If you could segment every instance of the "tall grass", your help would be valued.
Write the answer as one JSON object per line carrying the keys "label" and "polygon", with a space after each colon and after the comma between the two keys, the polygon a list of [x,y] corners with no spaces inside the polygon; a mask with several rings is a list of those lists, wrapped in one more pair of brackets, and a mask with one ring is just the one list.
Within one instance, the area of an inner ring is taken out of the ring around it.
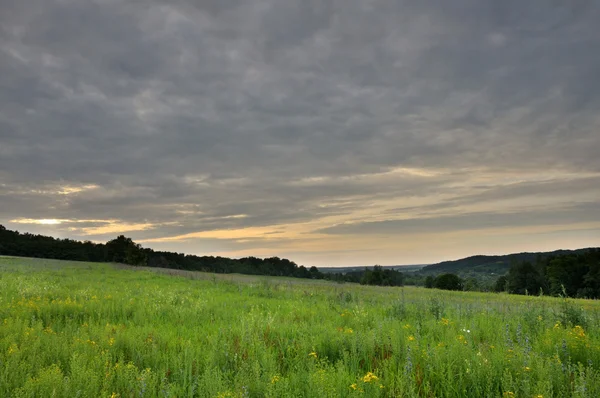
{"label": "tall grass", "polygon": [[360,396],[377,397],[600,397],[600,302],[476,293],[441,292],[416,288],[384,288],[321,283],[295,283],[285,278],[219,278],[193,279],[144,271],[117,269],[111,265],[0,258],[0,397],[342,397]]}

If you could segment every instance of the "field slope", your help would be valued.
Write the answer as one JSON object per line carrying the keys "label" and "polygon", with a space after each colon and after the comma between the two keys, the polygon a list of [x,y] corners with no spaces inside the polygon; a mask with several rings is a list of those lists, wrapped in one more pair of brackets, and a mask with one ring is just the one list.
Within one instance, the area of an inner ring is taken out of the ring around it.
{"label": "field slope", "polygon": [[298,283],[282,278],[223,276],[188,273],[179,276],[106,264],[0,257],[0,396],[5,397],[329,397],[367,396],[372,397],[600,397],[600,302],[477,293],[445,292],[415,288],[383,288],[310,282]]}

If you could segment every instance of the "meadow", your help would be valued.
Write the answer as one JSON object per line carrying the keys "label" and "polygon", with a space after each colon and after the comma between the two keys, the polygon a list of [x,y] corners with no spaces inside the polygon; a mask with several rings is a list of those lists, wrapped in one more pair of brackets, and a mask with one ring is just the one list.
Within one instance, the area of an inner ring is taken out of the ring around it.
{"label": "meadow", "polygon": [[141,269],[106,264],[0,257],[0,397],[13,397],[435,397],[600,397],[600,302],[534,296],[440,291],[413,287],[395,288],[372,287],[286,278],[225,275]]}

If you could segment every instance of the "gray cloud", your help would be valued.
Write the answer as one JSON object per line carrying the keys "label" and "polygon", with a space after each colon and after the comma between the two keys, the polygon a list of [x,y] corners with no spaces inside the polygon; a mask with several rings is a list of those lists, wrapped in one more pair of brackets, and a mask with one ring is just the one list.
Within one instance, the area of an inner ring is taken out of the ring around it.
{"label": "gray cloud", "polygon": [[327,234],[382,234],[401,235],[420,233],[433,233],[472,230],[478,230],[496,228],[559,225],[572,223],[576,221],[583,222],[600,222],[600,204],[593,202],[559,208],[553,208],[545,210],[525,209],[525,211],[504,213],[500,212],[492,213],[487,212],[467,213],[454,216],[442,216],[430,218],[421,217],[408,219],[379,221],[339,225],[315,231]]}
{"label": "gray cloud", "polygon": [[[27,0],[0,5],[0,223],[20,218],[42,219],[119,220],[124,223],[154,225],[129,234],[142,239],[212,230],[317,222],[330,225],[345,217],[356,225],[369,225],[358,213],[380,206],[380,216],[407,214],[436,230],[460,227],[463,213],[481,214],[467,206],[488,206],[484,212],[494,219],[492,203],[546,194],[553,206],[568,206],[570,199],[582,203],[592,200],[599,171],[600,80],[595,77],[600,67],[600,8],[593,0],[576,0],[566,3],[506,1],[363,1],[319,0],[278,2],[269,0],[116,2],[111,0]],[[534,217],[504,217],[506,227],[555,219],[540,208],[533,208]],[[380,176],[398,167],[439,171],[435,176]],[[57,187],[94,184],[97,188],[67,195],[57,193]],[[563,224],[578,222],[584,213],[564,212]],[[461,213],[425,222],[418,214]],[[518,183],[518,171],[542,180]],[[53,228],[62,234],[80,234],[65,224]],[[484,188],[477,181],[491,174]],[[326,232],[347,233],[341,226]],[[413,204],[439,197],[436,203]],[[389,220],[394,229],[403,221]],[[515,205],[497,211],[517,211]]]}

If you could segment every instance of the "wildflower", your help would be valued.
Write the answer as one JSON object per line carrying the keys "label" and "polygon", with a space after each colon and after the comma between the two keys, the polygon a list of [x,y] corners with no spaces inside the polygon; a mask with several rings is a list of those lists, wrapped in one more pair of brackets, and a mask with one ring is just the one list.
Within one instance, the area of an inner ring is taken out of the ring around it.
{"label": "wildflower", "polygon": [[113,345],[115,341],[114,337],[111,337],[108,342],[109,346],[112,346]]}
{"label": "wildflower", "polygon": [[585,332],[583,328],[580,326],[578,325],[573,328],[572,333],[576,335],[577,338],[582,337],[582,338],[585,337]]}
{"label": "wildflower", "polygon": [[317,358],[317,353],[313,351],[314,352],[312,352],[308,354],[310,357]]}
{"label": "wildflower", "polygon": [[350,385],[350,388],[354,390],[356,390],[358,387],[356,383],[354,383]]}
{"label": "wildflower", "polygon": [[554,329],[557,329],[561,327],[562,325],[563,324],[559,321],[557,321],[554,326]]}
{"label": "wildflower", "polygon": [[349,328],[348,327],[345,331],[345,333],[350,334],[354,333],[353,332],[353,329]]}
{"label": "wildflower", "polygon": [[543,395],[541,394],[539,394],[534,397],[535,398],[543,398]]}
{"label": "wildflower", "polygon": [[515,397],[515,394],[514,393],[510,391],[507,391],[503,393],[503,397]]}
{"label": "wildflower", "polygon": [[440,324],[441,323],[443,325],[447,325],[445,326],[449,325],[449,320],[445,318],[441,318]]}
{"label": "wildflower", "polygon": [[468,333],[472,332],[468,329],[463,328],[462,331]]}
{"label": "wildflower", "polygon": [[379,388],[382,389],[384,389],[386,387],[382,384],[380,384]]}
{"label": "wildflower", "polygon": [[405,324],[403,327],[403,329],[408,329],[412,326],[409,324]]}
{"label": "wildflower", "polygon": [[374,380],[378,380],[378,377],[374,374],[372,372],[368,372],[363,378],[363,382],[368,383]]}
{"label": "wildflower", "polygon": [[271,384],[274,384],[280,380],[280,376],[276,375],[274,375],[271,379]]}
{"label": "wildflower", "polygon": [[526,366],[522,369],[525,369],[523,370],[527,372],[531,371],[531,368],[527,366]]}
{"label": "wildflower", "polygon": [[409,342],[410,341],[414,341],[415,339],[415,337],[411,335],[409,336],[408,337]]}
{"label": "wildflower", "polygon": [[117,398],[121,396],[118,394],[118,393],[114,392],[112,393],[110,398]]}
{"label": "wildflower", "polygon": [[8,354],[12,354],[18,351],[18,347],[17,344],[14,343],[10,345],[8,349]]}

